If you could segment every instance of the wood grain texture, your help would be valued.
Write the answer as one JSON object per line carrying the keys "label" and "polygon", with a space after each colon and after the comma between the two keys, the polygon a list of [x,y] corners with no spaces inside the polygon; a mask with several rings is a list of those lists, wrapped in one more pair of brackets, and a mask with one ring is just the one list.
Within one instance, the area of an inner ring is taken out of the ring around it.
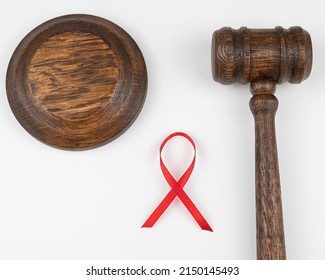
{"label": "wood grain texture", "polygon": [[38,105],[49,112],[62,118],[78,118],[79,115],[86,114],[95,110],[105,107],[114,93],[118,80],[118,74],[117,61],[111,48],[100,38],[90,33],[77,31],[73,32],[67,32],[48,38],[35,52],[29,63],[27,71],[27,80],[30,85],[30,91]]}
{"label": "wood grain texture", "polygon": [[250,29],[243,27],[237,30],[228,27],[224,27],[214,32],[212,42],[212,71],[214,80],[226,85],[238,82],[242,84],[251,83],[251,92],[253,96],[250,101],[250,107],[255,120],[256,188],[256,221],[257,259],[281,260],[286,258],[280,182],[275,129],[275,115],[278,105],[278,100],[274,95],[277,84],[287,81],[291,83],[299,83],[306,79],[310,74],[312,66],[312,45],[309,33],[300,27],[293,27],[286,29],[279,27],[272,29]]}
{"label": "wood grain texture", "polygon": [[286,29],[279,27],[272,29],[250,29],[243,27],[237,30],[228,27],[224,27],[214,32],[212,40],[212,68],[213,78],[218,82],[225,84],[230,84],[236,82],[246,84],[259,79],[269,79],[279,83],[287,81],[291,83],[299,83],[304,80],[310,75],[312,62],[312,54],[311,39],[309,33],[300,27],[293,27]]}
{"label": "wood grain texture", "polygon": [[[255,129],[256,185],[256,229],[257,251],[257,259],[268,260],[281,260],[286,259],[285,243],[283,221],[281,194],[280,180],[278,162],[275,126],[275,116],[278,106],[278,99],[271,93],[276,90],[267,84],[270,83],[258,82],[259,86],[253,85],[251,89],[254,95],[250,101],[250,107],[255,119]],[[267,92],[268,88],[271,91]]]}
{"label": "wood grain texture", "polygon": [[132,38],[122,29],[113,23],[98,17],[87,15],[69,15],[53,19],[37,27],[23,39],[15,51],[10,62],[7,73],[7,96],[13,112],[17,119],[28,132],[41,141],[55,147],[73,150],[79,150],[97,147],[113,140],[120,135],[131,125],[138,115],[143,105],[147,89],[147,75],[145,63],[140,50]]}

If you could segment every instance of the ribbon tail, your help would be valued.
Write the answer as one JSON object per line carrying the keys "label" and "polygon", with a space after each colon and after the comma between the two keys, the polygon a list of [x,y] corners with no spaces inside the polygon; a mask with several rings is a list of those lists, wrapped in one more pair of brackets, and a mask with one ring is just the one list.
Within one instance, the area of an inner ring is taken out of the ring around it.
{"label": "ribbon tail", "polygon": [[172,190],[169,191],[169,192],[157,207],[153,212],[142,226],[142,228],[149,228],[153,226],[169,206],[171,203],[176,197],[176,193]]}
{"label": "ribbon tail", "polygon": [[192,201],[185,192],[181,189],[181,190],[178,194],[178,196],[190,213],[195,220],[201,228],[203,230],[213,232],[212,228],[210,226],[198,209],[194,204]]}

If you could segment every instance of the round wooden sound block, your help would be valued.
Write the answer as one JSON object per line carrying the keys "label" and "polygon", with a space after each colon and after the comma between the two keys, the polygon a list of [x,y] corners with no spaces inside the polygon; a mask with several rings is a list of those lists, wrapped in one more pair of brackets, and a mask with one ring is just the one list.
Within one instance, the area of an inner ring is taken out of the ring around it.
{"label": "round wooden sound block", "polygon": [[143,105],[147,89],[147,75],[145,63],[140,50],[132,38],[122,29],[113,23],[102,18],[88,15],[69,15],[50,20],[39,26],[29,33],[20,43],[12,56],[7,73],[7,95],[13,113],[22,126],[34,137],[47,144],[60,148],[72,150],[85,149],[96,147],[112,141],[120,135],[131,125],[138,115]]}

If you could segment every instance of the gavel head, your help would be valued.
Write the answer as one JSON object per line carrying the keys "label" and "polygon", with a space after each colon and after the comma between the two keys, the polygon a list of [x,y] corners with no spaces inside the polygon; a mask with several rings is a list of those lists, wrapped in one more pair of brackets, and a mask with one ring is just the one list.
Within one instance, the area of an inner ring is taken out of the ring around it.
{"label": "gavel head", "polygon": [[250,29],[243,27],[237,30],[228,27],[224,27],[214,32],[212,43],[212,70],[214,79],[223,84],[230,84],[237,82],[244,84],[264,79],[278,84],[287,81],[291,83],[299,83],[307,78],[311,72],[312,64],[312,45],[309,33],[300,27],[293,27],[286,29],[279,27],[272,29]]}

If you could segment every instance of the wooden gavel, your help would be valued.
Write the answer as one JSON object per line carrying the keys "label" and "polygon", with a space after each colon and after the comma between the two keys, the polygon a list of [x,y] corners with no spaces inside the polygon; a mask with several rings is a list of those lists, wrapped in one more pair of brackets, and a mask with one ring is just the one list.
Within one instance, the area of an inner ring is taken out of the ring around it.
{"label": "wooden gavel", "polygon": [[309,33],[300,27],[293,27],[286,29],[279,27],[272,29],[250,29],[243,27],[237,30],[227,27],[214,31],[212,43],[212,70],[214,79],[223,84],[230,84],[237,82],[244,84],[250,83],[250,90],[253,96],[250,101],[250,108],[254,116],[255,124],[256,183],[256,221],[257,259],[286,259],[281,193],[274,119],[278,106],[278,100],[274,95],[277,84],[287,81],[291,83],[299,83],[307,78],[311,72],[312,62],[312,45]]}

